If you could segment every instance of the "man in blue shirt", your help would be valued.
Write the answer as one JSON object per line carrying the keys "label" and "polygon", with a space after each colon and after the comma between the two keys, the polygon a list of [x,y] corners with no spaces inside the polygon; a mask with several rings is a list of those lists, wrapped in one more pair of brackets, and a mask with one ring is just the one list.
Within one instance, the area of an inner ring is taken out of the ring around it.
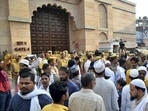
{"label": "man in blue shirt", "polygon": [[50,96],[46,91],[37,89],[37,87],[35,85],[35,75],[33,73],[29,72],[25,72],[20,74],[19,89],[20,89],[18,93],[14,95],[14,97],[12,99],[8,108],[8,111],[41,111],[42,108],[46,105],[52,103],[52,100]]}
{"label": "man in blue shirt", "polygon": [[[69,69],[66,67],[62,67],[64,66],[60,67],[59,74],[61,82],[62,81],[68,82],[67,83],[68,91],[69,92],[69,96],[73,93],[79,91],[79,89],[77,85],[69,79]],[[68,106],[68,101],[66,101],[65,104],[65,106]]]}

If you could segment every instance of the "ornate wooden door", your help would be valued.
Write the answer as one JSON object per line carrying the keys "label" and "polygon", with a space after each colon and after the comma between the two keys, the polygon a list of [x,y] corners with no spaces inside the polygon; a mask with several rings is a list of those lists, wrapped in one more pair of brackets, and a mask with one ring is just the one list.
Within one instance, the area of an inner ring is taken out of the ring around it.
{"label": "ornate wooden door", "polygon": [[65,50],[69,50],[69,36],[68,13],[67,14],[66,10],[62,10],[61,8],[54,6],[43,6],[42,8],[38,8],[37,11],[33,11],[32,22],[30,26],[31,32],[31,39],[32,53],[40,53],[43,51],[53,50],[60,51]]}

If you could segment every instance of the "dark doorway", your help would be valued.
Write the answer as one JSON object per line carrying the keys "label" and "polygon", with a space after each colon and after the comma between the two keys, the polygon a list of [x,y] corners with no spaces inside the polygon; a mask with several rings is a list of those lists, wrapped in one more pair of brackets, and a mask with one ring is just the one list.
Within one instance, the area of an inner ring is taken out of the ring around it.
{"label": "dark doorway", "polygon": [[32,53],[40,53],[44,51],[45,52],[49,50],[53,50],[54,49],[56,51],[69,50],[69,33],[68,14],[65,10],[60,7],[48,5],[48,6],[43,5],[42,8],[37,8],[37,11],[34,11],[33,14],[32,18],[32,22],[30,26],[31,32],[31,41]]}

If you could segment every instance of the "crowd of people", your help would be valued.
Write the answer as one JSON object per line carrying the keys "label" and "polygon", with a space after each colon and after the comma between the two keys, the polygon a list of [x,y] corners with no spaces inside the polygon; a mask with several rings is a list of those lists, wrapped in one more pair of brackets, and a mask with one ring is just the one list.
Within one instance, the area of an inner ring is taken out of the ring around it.
{"label": "crowd of people", "polygon": [[20,55],[14,55],[6,54],[0,62],[0,111],[148,111],[148,97],[147,93],[148,87],[148,61],[147,56],[141,53],[138,55],[126,55],[126,57],[121,57],[115,54],[111,53],[106,54],[97,50],[93,53],[80,54],[75,51],[69,53],[66,51],[60,52],[59,56],[55,56],[48,52],[37,55],[37,56],[33,54],[24,56]]}

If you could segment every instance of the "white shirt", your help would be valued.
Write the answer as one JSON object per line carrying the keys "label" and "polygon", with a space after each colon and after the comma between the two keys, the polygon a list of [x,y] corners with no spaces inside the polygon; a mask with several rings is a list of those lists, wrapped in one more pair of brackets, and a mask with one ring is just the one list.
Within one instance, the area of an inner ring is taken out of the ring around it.
{"label": "white shirt", "polygon": [[119,66],[117,66],[117,70],[120,70],[121,78],[122,78],[126,81],[125,73],[125,69],[123,67]]}
{"label": "white shirt", "polygon": [[44,89],[43,85],[42,85],[38,88],[44,90],[49,93],[49,87],[48,85],[47,89]]}
{"label": "white shirt", "polygon": [[125,81],[125,72],[123,72],[123,69],[119,66],[117,66],[117,68],[114,73],[115,75],[115,85],[118,79],[119,80],[121,78],[123,78]]}
{"label": "white shirt", "polygon": [[114,83],[112,81],[108,80],[107,80],[103,77],[98,77],[100,78],[96,78],[96,86],[94,88],[94,92],[99,95],[103,98],[106,109],[106,111],[117,111],[119,110],[118,101],[117,103],[118,98],[118,94]]}
{"label": "white shirt", "polygon": [[132,106],[132,110],[130,111],[148,111],[148,95],[146,94],[139,100],[134,100]]}
{"label": "white shirt", "polygon": [[109,80],[111,80],[114,84],[115,82],[115,75],[113,71],[108,67],[105,67],[105,75],[109,76],[110,77]]}
{"label": "white shirt", "polygon": [[131,111],[131,108],[133,101],[130,100],[130,96],[131,98],[130,93],[130,88],[129,84],[125,86],[124,86],[122,90],[121,103],[121,110],[124,111]]}
{"label": "white shirt", "polygon": [[33,61],[29,67],[29,68],[34,69],[32,68],[37,68],[38,67],[40,62],[40,58],[37,58],[37,59]]}
{"label": "white shirt", "polygon": [[48,60],[46,59],[44,59],[42,60],[43,64],[48,64]]}
{"label": "white shirt", "polygon": [[85,72],[87,72],[90,66],[91,60],[87,59],[87,60],[84,64],[84,68]]}

